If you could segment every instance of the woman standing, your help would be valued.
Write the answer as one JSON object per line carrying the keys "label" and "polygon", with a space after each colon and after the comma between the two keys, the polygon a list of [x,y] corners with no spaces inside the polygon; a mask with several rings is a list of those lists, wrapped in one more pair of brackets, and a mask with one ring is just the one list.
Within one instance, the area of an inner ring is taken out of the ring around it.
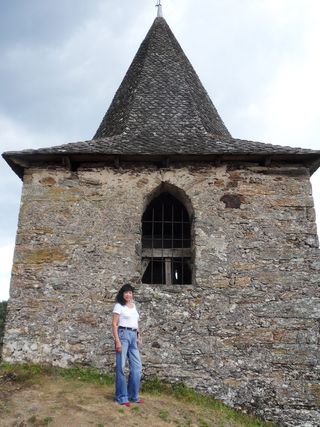
{"label": "woman standing", "polygon": [[[116,297],[116,303],[113,310],[112,327],[113,336],[115,341],[116,357],[116,400],[120,405],[130,406],[130,401],[137,403],[143,403],[143,400],[139,398],[139,390],[142,366],[138,346],[141,342],[138,323],[139,317],[136,307],[133,301],[133,296],[134,288],[129,284],[125,284],[119,291]],[[127,357],[129,361],[129,376],[127,384],[125,372],[125,367]]]}

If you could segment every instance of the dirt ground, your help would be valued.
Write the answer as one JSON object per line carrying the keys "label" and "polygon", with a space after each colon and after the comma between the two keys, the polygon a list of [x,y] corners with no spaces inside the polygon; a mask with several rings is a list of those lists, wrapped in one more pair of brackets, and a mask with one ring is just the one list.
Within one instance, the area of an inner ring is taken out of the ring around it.
{"label": "dirt ground", "polygon": [[17,383],[10,375],[0,377],[0,427],[48,426],[53,427],[84,427],[89,426],[102,427],[106,426],[125,427],[135,426],[140,427],[160,427],[164,426],[193,427],[233,427],[243,425],[231,420],[225,421],[219,411],[204,408],[177,400],[171,396],[144,394],[145,403],[140,405],[134,404],[129,408],[118,405],[113,401],[113,386],[104,386],[73,380],[68,380],[57,377],[45,377],[32,384]]}

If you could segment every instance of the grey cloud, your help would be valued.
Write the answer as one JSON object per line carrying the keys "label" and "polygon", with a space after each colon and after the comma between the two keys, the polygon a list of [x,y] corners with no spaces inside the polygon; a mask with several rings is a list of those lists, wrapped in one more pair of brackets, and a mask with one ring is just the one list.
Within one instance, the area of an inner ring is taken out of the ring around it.
{"label": "grey cloud", "polygon": [[[62,4],[54,2],[56,10],[54,17],[63,13],[63,18],[55,29],[34,26],[31,33],[36,40],[25,38],[19,29],[12,36],[5,46],[0,47],[0,53],[3,59],[0,66],[1,98],[0,109],[31,128],[46,132],[56,132],[65,128],[65,142],[72,140],[85,139],[92,137],[113,96],[149,24],[137,28],[137,22],[132,24],[133,14],[128,14],[128,24],[124,25],[120,12],[123,8],[119,6],[113,7],[115,14],[111,20],[108,8],[113,2],[107,2],[95,1],[89,2],[92,6],[91,13],[87,16],[85,7],[79,11],[76,7],[78,2],[71,1],[74,7],[65,8]],[[28,2],[29,8],[34,11],[35,15],[46,23],[51,12],[38,2]],[[17,14],[17,19],[23,20],[24,8]],[[132,43],[132,37],[141,32],[141,36]],[[93,19],[93,9],[96,13],[100,7],[102,15],[97,14]],[[50,43],[44,34],[50,34]],[[13,16],[16,11],[11,8],[10,11]],[[59,37],[53,37],[58,31]],[[5,10],[4,16],[9,15]],[[68,17],[71,21],[69,27]]]}
{"label": "grey cloud", "polygon": [[0,26],[2,35],[0,39],[0,46],[6,45],[33,46],[57,44],[70,35],[75,27],[79,27],[84,21],[96,14],[101,1],[73,0],[58,0],[52,1],[30,0],[12,0],[1,2]]}

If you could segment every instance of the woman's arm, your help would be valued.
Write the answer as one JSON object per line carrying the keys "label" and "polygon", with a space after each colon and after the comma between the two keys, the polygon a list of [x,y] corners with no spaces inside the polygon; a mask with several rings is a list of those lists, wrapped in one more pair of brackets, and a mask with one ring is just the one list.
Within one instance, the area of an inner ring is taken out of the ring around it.
{"label": "woman's arm", "polygon": [[116,350],[117,352],[121,352],[122,346],[121,348],[121,343],[118,334],[118,327],[119,319],[120,315],[116,313],[113,313],[112,322],[112,333],[114,338]]}

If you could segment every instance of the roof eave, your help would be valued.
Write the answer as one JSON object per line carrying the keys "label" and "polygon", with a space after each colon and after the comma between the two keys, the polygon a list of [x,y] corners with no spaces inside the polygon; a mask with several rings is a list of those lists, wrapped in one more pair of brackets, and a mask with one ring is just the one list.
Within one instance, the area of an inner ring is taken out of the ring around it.
{"label": "roof eave", "polygon": [[24,170],[27,165],[22,165],[18,160],[13,157],[8,153],[3,153],[2,156],[4,159],[15,173],[16,173],[21,180],[23,180]]}
{"label": "roof eave", "polygon": [[198,154],[186,153],[169,153],[163,154],[151,153],[136,153],[128,154],[106,153],[85,153],[81,152],[65,153],[36,153],[10,152],[6,152],[1,155],[14,172],[23,180],[24,173],[25,169],[42,165],[58,165],[71,169],[76,168],[80,165],[86,163],[108,163],[118,165],[120,162],[125,163],[147,163],[151,162],[158,163],[165,165],[174,162],[180,162],[184,163],[191,162],[220,163],[230,162],[249,163],[257,163],[267,166],[274,163],[303,164],[310,172],[310,177],[320,166],[320,153],[309,153],[305,154],[299,153],[290,154],[286,153],[246,153],[242,152],[226,153]]}

